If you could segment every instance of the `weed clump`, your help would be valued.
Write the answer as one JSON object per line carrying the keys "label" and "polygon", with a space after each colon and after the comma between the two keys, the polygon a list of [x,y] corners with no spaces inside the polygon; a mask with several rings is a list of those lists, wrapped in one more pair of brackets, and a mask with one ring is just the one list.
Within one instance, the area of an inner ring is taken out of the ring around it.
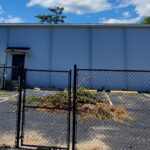
{"label": "weed clump", "polygon": [[[118,122],[124,122],[127,120],[131,120],[133,119],[131,115],[128,113],[126,108],[122,106],[118,105],[110,105],[107,94],[105,91],[99,92],[85,88],[81,87],[82,88],[78,88],[77,93],[77,111],[79,118],[84,119],[82,120],[94,119],[98,119],[102,120],[107,119],[111,119]],[[27,103],[31,105],[47,107],[52,108],[54,108],[58,110],[61,108],[61,110],[68,110],[69,106],[69,103],[68,98],[69,100],[68,93],[65,91],[60,91],[56,93],[51,95],[40,97],[28,97],[27,99]]]}

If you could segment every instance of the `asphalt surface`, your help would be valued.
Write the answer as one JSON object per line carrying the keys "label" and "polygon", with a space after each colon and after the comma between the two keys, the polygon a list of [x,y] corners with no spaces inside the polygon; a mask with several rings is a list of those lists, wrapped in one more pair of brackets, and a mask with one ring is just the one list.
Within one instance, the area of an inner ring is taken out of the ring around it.
{"label": "asphalt surface", "polygon": [[0,146],[7,145],[7,144],[13,146],[15,145],[16,129],[16,118],[17,114],[16,112],[17,108],[15,103],[14,105],[11,100],[3,97],[4,98],[0,98]]}
{"label": "asphalt surface", "polygon": [[126,121],[124,124],[120,123],[110,120],[92,120],[82,123],[78,121],[78,142],[82,141],[84,139],[85,142],[91,140],[96,137],[101,137],[101,141],[102,141],[107,145],[109,150],[126,150],[130,149],[135,150],[149,150],[150,148],[150,116],[149,118],[150,112],[150,97],[148,97],[143,94],[108,94],[113,104],[119,104],[125,106],[130,114],[134,117],[134,121]]}
{"label": "asphalt surface", "polygon": [[[97,144],[99,147],[103,147],[103,144],[107,146],[107,148],[101,148],[102,150],[106,149],[113,150],[150,150],[150,97],[143,94],[116,94],[108,93],[108,97],[109,96],[113,104],[120,104],[126,107],[129,113],[134,117],[134,121],[128,121],[123,124],[110,120],[90,120],[86,121],[78,120],[77,129],[77,144],[86,143],[87,146],[89,141],[93,141],[93,146]],[[48,113],[44,111],[39,111],[36,109],[27,108],[25,116],[24,135],[24,144],[33,144],[49,146],[67,146],[67,134],[68,136],[67,123],[68,119],[66,114],[54,113]],[[16,104],[10,99],[7,101],[1,102],[3,99],[0,98],[0,145],[4,145],[6,140],[6,143],[10,141],[11,144],[15,143],[16,123]],[[85,149],[89,150],[86,146]]]}
{"label": "asphalt surface", "polygon": [[[24,136],[23,143],[29,145],[33,145],[61,147],[67,147],[68,137],[68,111],[61,113],[57,112],[47,112],[44,109],[39,111],[39,110],[32,108],[26,108],[25,111],[25,119],[23,131],[24,131]],[[17,103],[16,98],[10,98],[15,95],[16,95],[16,92],[7,95],[10,95],[8,96],[1,96],[0,99],[0,146],[6,145],[15,146],[16,129],[16,125],[17,119],[16,120],[17,114]],[[48,95],[54,94],[56,92],[50,92],[46,91],[44,92],[38,91],[34,92],[30,90],[27,90],[26,93],[27,97],[33,96],[34,97],[42,97]]]}

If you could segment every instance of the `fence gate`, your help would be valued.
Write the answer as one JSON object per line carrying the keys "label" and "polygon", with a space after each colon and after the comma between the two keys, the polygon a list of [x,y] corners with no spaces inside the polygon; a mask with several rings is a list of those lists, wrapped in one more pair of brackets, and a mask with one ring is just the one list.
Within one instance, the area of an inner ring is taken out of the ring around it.
{"label": "fence gate", "polygon": [[51,149],[64,149],[69,150],[70,144],[70,128],[71,94],[71,71],[65,71],[43,70],[39,70],[25,69],[24,74],[24,81],[21,86],[22,86],[22,97],[23,101],[22,108],[21,135],[21,146],[36,147],[43,147]]}
{"label": "fence gate", "polygon": [[[20,115],[19,104],[19,82],[19,73],[20,71],[18,67],[10,67],[0,66],[0,149],[10,147],[18,147],[19,136],[18,131],[18,125],[20,124],[19,113]],[[14,71],[18,72],[18,76],[17,79],[18,80],[12,81],[12,72]]]}

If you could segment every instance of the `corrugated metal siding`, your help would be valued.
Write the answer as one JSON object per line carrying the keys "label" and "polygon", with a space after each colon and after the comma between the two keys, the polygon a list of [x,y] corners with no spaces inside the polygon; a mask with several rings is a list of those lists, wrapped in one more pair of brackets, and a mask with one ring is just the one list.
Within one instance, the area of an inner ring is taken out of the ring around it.
{"label": "corrugated metal siding", "polygon": [[[75,63],[81,68],[91,68],[114,69],[123,69],[150,70],[150,46],[149,42],[150,36],[150,26],[107,26],[107,28],[103,26],[94,25],[80,26],[82,25],[76,26],[70,25],[58,26],[52,25],[54,26],[31,25],[26,27],[25,25],[10,25],[6,26],[0,25],[0,61],[5,63],[5,52],[4,52],[7,47],[30,47],[30,53],[26,57],[25,64],[27,68],[46,69],[57,69],[64,70],[72,68]],[[8,57],[8,65],[11,66],[11,54]],[[122,87],[125,87],[124,83],[120,83]],[[132,75],[128,79],[129,83]],[[118,83],[114,87],[119,84],[119,80]],[[145,78],[143,76],[142,80]]]}

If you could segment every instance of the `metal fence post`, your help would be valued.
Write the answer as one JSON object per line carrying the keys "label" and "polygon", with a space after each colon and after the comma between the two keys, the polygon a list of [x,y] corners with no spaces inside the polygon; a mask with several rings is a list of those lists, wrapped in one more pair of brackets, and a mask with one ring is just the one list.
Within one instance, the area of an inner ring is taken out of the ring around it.
{"label": "metal fence post", "polygon": [[23,66],[18,67],[20,68],[16,68],[19,69],[19,88],[18,93],[19,91],[18,101],[17,108],[18,106],[17,111],[17,126],[16,141],[16,148],[19,148],[20,142],[20,132],[21,118],[21,108],[22,102],[21,104],[22,99],[22,95],[23,83],[23,74],[24,70]]}
{"label": "metal fence post", "polygon": [[3,84],[2,87],[4,91],[5,88],[5,77],[6,69],[6,65],[4,63],[3,74]]}
{"label": "metal fence post", "polygon": [[73,131],[72,136],[72,150],[75,150],[76,148],[76,108],[77,100],[76,102],[77,98],[77,65],[74,65],[74,75],[73,90],[73,128],[72,133]]}
{"label": "metal fence post", "polygon": [[26,93],[26,80],[27,74],[27,70],[25,67],[23,77],[23,97],[22,104],[23,102],[22,107],[22,113],[21,117],[22,115],[21,129],[21,147],[23,144],[24,135],[24,131],[25,117],[25,107]]}
{"label": "metal fence post", "polygon": [[71,133],[70,135],[71,131],[71,116],[72,106],[71,97],[72,99],[71,94],[71,83],[72,75],[72,71],[71,69],[68,73],[68,98],[69,102],[68,100],[69,108],[68,107],[69,111],[68,114],[69,112],[68,117],[68,138],[67,136],[68,140],[68,150],[70,150],[70,143],[71,135],[70,137]]}

